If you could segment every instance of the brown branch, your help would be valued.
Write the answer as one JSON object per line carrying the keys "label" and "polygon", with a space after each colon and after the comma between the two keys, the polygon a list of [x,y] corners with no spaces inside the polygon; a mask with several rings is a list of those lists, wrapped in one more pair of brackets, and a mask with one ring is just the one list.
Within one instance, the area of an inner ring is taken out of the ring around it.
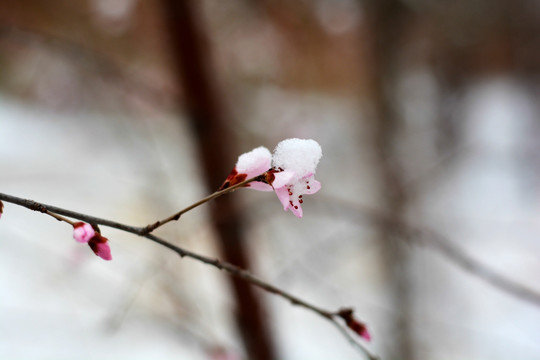
{"label": "brown branch", "polygon": [[[350,334],[346,328],[340,323],[341,313],[339,310],[334,312],[326,310],[301,299],[273,285],[268,283],[246,270],[240,268],[230,263],[225,262],[196,253],[173,244],[163,239],[148,232],[148,227],[138,227],[124,224],[114,221],[93,216],[41,203],[31,200],[25,199],[2,193],[0,193],[0,200],[22,206],[34,211],[45,213],[63,221],[68,220],[58,215],[74,218],[95,225],[102,225],[120,230],[144,237],[171,250],[176,253],[182,258],[187,257],[225,271],[234,276],[244,280],[268,292],[283,298],[289,301],[293,304],[311,311],[333,323],[354,347],[357,350],[370,360],[377,360],[378,358],[370,352]],[[201,200],[205,202],[222,195],[248,183],[255,179],[250,179],[224,190],[215,193]],[[200,201],[181,211],[183,213],[199,205]]]}
{"label": "brown branch", "polygon": [[530,303],[536,306],[540,307],[540,292],[525,286],[497,272],[475,259],[458,246],[452,244],[451,240],[439,233],[427,227],[410,225],[404,221],[401,221],[381,212],[343,199],[327,198],[321,199],[319,196],[319,200],[325,201],[327,211],[328,209],[328,204],[334,204],[339,206],[342,211],[344,207],[348,209],[348,213],[355,215],[356,220],[359,216],[362,221],[368,222],[380,226],[384,226],[394,231],[406,236],[411,243],[428,247],[438,252],[455,265],[500,290],[516,298]]}
{"label": "brown branch", "polygon": [[210,195],[196,202],[189,206],[166,218],[158,221],[145,227],[143,232],[138,235],[145,235],[150,233],[159,227],[171,221],[177,221],[185,213],[205,203],[223,195],[233,191],[240,187],[242,187],[255,180],[261,176],[257,176],[243,181],[239,183],[225,189],[217,191]]}
{"label": "brown branch", "polygon": [[56,220],[65,222],[71,225],[74,225],[74,222],[64,217],[47,210],[45,213],[56,219]]}

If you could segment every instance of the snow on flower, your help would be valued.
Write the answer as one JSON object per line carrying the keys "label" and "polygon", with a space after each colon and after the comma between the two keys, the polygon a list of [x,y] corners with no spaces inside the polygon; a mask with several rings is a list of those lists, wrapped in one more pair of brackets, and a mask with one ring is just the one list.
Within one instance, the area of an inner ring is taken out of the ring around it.
{"label": "snow on flower", "polygon": [[94,229],[90,224],[82,222],[78,222],[73,224],[74,229],[73,236],[76,241],[82,243],[87,243],[95,254],[105,260],[112,260],[111,250],[108,244],[108,239],[104,237],[100,234],[94,230]]}
{"label": "snow on flower", "polygon": [[314,179],[315,170],[322,155],[321,146],[315,140],[293,138],[284,140],[279,143],[274,151],[273,156],[267,148],[259,147],[240,156],[235,167],[220,189],[225,189],[251,178],[261,176],[261,181],[253,181],[245,186],[261,191],[275,191],[285,210],[289,210],[300,219],[303,215],[302,204],[304,200],[303,195],[316,193],[321,187],[321,183]]}
{"label": "snow on flower", "polygon": [[315,170],[322,155],[322,150],[319,144],[315,141],[311,139],[300,139],[294,138],[284,140],[279,143],[274,151],[272,163],[275,178],[272,184],[275,191],[285,210],[290,210],[296,216],[300,218],[303,216],[303,210],[301,206],[303,202],[303,195],[317,193],[321,188],[320,182],[314,179]]}
{"label": "snow on flower", "polygon": [[[269,170],[271,166],[272,156],[270,152],[267,148],[261,146],[239,156],[238,160],[235,167],[231,172],[220,189],[221,190],[237,184],[243,181],[263,174]],[[248,186],[256,190],[267,191],[271,191],[273,190],[271,186],[262,182],[251,182],[245,186]]]}

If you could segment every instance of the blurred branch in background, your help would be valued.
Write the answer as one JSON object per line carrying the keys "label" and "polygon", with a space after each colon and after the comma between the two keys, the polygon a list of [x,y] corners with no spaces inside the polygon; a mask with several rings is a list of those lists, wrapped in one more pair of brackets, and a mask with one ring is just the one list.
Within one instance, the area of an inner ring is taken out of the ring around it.
{"label": "blurred branch in background", "polygon": [[[396,145],[400,136],[400,130],[403,126],[403,120],[396,107],[396,84],[400,73],[399,54],[402,50],[402,40],[407,30],[411,15],[400,0],[374,0],[365,2],[368,22],[367,28],[369,40],[367,44],[368,50],[370,74],[367,78],[368,95],[371,105],[370,112],[374,129],[373,146],[377,162],[377,174],[380,180],[378,190],[381,208],[397,222],[401,222],[407,212],[408,202],[408,195],[406,191],[404,167],[401,161]],[[383,224],[378,229],[390,291],[392,308],[399,309],[390,324],[393,341],[388,356],[391,360],[401,358],[411,360],[415,360],[413,337],[413,328],[411,310],[413,306],[414,297],[409,265],[409,254],[406,243],[407,235]]]}
{"label": "blurred branch in background", "polygon": [[479,261],[457,246],[449,239],[440,233],[426,226],[413,225],[402,219],[398,219],[392,214],[388,214],[344,199],[330,198],[323,198],[325,209],[332,213],[337,213],[344,217],[348,217],[355,222],[360,221],[368,223],[379,228],[384,228],[406,240],[404,246],[409,243],[424,246],[437,252],[455,265],[472,275],[488,283],[506,294],[540,307],[540,290],[533,290],[483,264]]}
{"label": "blurred branch in background", "polygon": [[27,46],[45,46],[77,63],[82,68],[89,67],[88,71],[96,73],[106,79],[108,83],[121,88],[127,94],[132,95],[156,107],[169,107],[173,100],[178,97],[173,88],[164,87],[164,85],[153,85],[151,79],[144,78],[139,74],[126,70],[126,65],[119,62],[108,55],[66,37],[30,28],[23,24],[13,24],[0,18],[0,41],[16,43]]}
{"label": "blurred branch in background", "polygon": [[[170,48],[173,55],[174,70],[179,86],[184,91],[185,101],[183,108],[193,128],[207,187],[212,192],[223,182],[223,174],[227,174],[235,155],[232,138],[226,125],[227,116],[216,86],[216,78],[212,71],[211,57],[206,45],[205,33],[198,19],[197,2],[190,0],[163,0],[165,23],[170,40]],[[248,357],[252,359],[271,360],[278,359],[269,327],[267,311],[258,296],[248,284],[237,277],[231,277],[231,281],[236,303],[235,316],[238,329],[242,337]],[[232,197],[223,197],[216,200],[210,210],[219,245],[226,261],[230,262],[243,269],[251,268],[248,252],[245,245],[244,224],[237,204]],[[228,213],[227,219],[219,215],[224,213]]]}

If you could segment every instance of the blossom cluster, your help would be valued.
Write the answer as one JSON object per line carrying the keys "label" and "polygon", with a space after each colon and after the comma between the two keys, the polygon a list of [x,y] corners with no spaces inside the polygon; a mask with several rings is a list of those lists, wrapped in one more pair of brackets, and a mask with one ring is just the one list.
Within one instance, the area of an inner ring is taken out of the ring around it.
{"label": "blossom cluster", "polygon": [[224,189],[242,182],[247,179],[257,177],[256,181],[249,182],[246,186],[259,191],[274,191],[283,206],[284,210],[289,210],[300,219],[303,215],[303,210],[301,205],[304,201],[303,196],[313,194],[321,189],[321,183],[314,178],[315,171],[322,154],[321,146],[313,139],[300,139],[294,138],[281,141],[276,147],[272,155],[266,147],[259,147],[240,156],[235,167],[229,175],[221,188]]}
{"label": "blossom cluster", "polygon": [[73,236],[76,241],[82,243],[87,243],[95,254],[105,260],[112,260],[111,250],[108,244],[108,239],[104,237],[98,232],[97,233],[90,224],[82,222],[77,222],[73,224],[74,231],[73,232]]}

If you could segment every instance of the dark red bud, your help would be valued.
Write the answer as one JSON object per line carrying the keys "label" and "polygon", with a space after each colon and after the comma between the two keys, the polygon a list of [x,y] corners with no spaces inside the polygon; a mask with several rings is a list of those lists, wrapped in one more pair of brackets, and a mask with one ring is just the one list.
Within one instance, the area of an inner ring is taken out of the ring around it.
{"label": "dark red bud", "polygon": [[226,189],[243,181],[247,179],[247,174],[239,174],[236,169],[235,167],[228,176],[225,181],[218,190],[222,190]]}
{"label": "dark red bud", "polygon": [[89,240],[88,244],[94,253],[99,256],[98,253],[98,244],[107,242],[108,240],[107,238],[98,233],[97,232],[93,238]]}
{"label": "dark red bud", "polygon": [[361,337],[368,341],[371,341],[371,336],[367,329],[366,325],[354,318],[353,311],[352,309],[342,309],[336,314],[343,319],[348,327],[357,334]]}

